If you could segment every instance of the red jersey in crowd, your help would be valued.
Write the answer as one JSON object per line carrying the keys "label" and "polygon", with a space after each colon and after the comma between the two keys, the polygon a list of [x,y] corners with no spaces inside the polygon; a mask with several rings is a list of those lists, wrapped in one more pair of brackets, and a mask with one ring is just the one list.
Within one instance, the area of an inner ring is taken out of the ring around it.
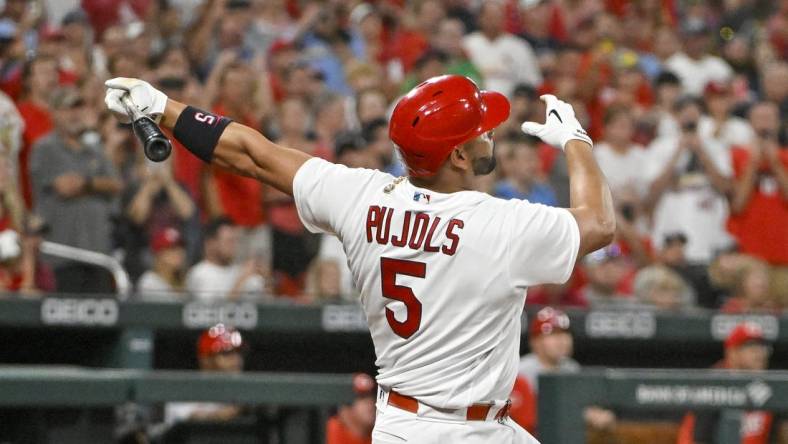
{"label": "red jersey in crowd", "polygon": [[[263,192],[262,183],[255,179],[237,175],[228,171],[216,168],[213,172],[213,178],[220,203],[224,214],[236,224],[245,227],[255,227],[265,223],[262,200]],[[238,122],[253,128],[257,126],[251,117],[246,117]],[[225,109],[220,105],[215,105],[212,111],[216,114],[227,115]]]}
{"label": "red jersey in crowd", "polygon": [[29,163],[30,157],[34,143],[42,137],[52,131],[53,125],[51,114],[48,108],[40,106],[30,101],[23,101],[17,104],[17,108],[25,123],[25,127],[22,136],[22,145],[18,155],[20,188],[22,196],[27,208],[32,208],[32,187],[29,172]]}
{"label": "red jersey in crowd", "polygon": [[[788,231],[788,200],[780,192],[779,185],[773,175],[768,169],[762,167],[750,200],[742,211],[729,217],[727,226],[729,231],[738,241],[742,252],[761,258],[772,264],[784,266],[788,264]],[[736,147],[731,150],[735,177],[739,178],[743,174],[750,157],[749,150],[744,148]],[[779,153],[783,166],[788,168],[788,149],[781,149]]]}

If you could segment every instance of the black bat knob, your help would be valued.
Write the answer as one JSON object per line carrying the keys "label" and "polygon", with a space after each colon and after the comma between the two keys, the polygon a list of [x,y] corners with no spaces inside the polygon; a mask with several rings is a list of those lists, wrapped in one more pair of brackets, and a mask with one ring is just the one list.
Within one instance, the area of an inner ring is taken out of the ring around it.
{"label": "black bat knob", "polygon": [[172,147],[171,143],[158,126],[150,117],[143,116],[133,121],[132,126],[135,134],[142,143],[144,148],[144,152],[147,158],[155,162],[160,162],[166,160],[170,155]]}

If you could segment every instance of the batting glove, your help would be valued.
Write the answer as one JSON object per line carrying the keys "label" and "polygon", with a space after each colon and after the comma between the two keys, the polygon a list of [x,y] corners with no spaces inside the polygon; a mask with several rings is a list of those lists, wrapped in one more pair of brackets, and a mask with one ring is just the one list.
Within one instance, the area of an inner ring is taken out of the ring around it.
{"label": "batting glove", "polygon": [[131,100],[140,113],[148,116],[158,122],[165,109],[168,98],[164,93],[156,89],[147,82],[139,79],[119,77],[105,81],[105,85],[107,89],[105,97],[105,102],[108,108],[115,113],[122,122],[129,123],[130,117],[127,113],[126,108],[121,101],[122,97],[127,94],[130,96]]}
{"label": "batting glove", "polygon": [[580,140],[593,146],[593,142],[576,118],[574,111],[571,105],[558,99],[553,95],[547,94],[540,97],[546,104],[546,118],[544,124],[529,121],[522,124],[521,128],[524,133],[538,137],[545,142],[551,145],[564,149],[568,140]]}

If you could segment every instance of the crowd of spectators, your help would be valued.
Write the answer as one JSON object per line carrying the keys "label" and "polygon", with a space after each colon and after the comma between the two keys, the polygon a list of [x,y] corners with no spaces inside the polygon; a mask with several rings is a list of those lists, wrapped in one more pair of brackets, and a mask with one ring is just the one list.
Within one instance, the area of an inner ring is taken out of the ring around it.
{"label": "crowd of spectators", "polygon": [[586,307],[646,307],[675,311],[697,307],[720,308],[728,312],[777,312],[788,305],[788,1],[742,0],[374,0],[5,0],[0,21],[0,288],[30,296],[43,292],[112,292],[112,276],[96,266],[43,256],[37,250],[43,239],[110,255],[120,260],[137,286],[138,299],[183,298],[264,300],[281,296],[306,301],[354,300],[354,291],[340,243],[332,237],[312,235],[301,225],[292,198],[256,181],[204,165],[176,143],[170,160],[156,165],[146,160],[128,126],[119,123],[104,109],[102,81],[117,76],[144,78],[174,99],[220,113],[255,128],[277,142],[353,167],[377,168],[398,177],[406,173],[387,134],[387,116],[397,98],[424,79],[447,73],[467,75],[483,87],[506,93],[512,104],[511,118],[496,130],[497,172],[477,179],[476,189],[507,199],[525,199],[546,205],[569,206],[567,166],[561,152],[523,135],[518,128],[524,120],[542,120],[541,94],[552,93],[573,105],[580,121],[596,141],[595,154],[613,192],[618,218],[616,243],[581,260],[568,284],[530,288],[528,303]]}

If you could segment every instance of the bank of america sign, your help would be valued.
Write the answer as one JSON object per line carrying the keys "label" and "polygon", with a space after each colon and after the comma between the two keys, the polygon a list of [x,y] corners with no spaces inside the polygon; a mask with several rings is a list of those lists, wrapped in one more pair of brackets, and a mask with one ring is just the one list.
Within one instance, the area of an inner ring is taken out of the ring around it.
{"label": "bank of america sign", "polygon": [[772,396],[772,390],[769,385],[761,381],[755,381],[745,386],[709,385],[691,385],[639,384],[636,389],[636,400],[640,405],[669,406],[702,406],[723,407],[744,408],[752,406],[761,408]]}

